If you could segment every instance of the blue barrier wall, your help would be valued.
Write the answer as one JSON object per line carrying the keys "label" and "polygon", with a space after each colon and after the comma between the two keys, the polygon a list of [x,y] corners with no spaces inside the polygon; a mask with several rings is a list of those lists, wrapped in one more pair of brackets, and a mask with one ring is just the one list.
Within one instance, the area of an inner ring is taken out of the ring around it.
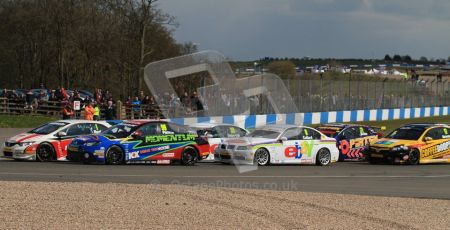
{"label": "blue barrier wall", "polygon": [[450,115],[450,106],[443,107],[428,107],[410,108],[388,109],[361,110],[345,111],[321,112],[311,113],[279,114],[257,115],[241,115],[217,117],[178,118],[170,120],[180,124],[185,124],[187,125],[195,123],[208,122],[234,124],[241,127],[250,128],[268,124],[289,124],[306,125],[326,123],[345,122],[374,121],[392,120],[401,119],[416,118],[440,116]]}

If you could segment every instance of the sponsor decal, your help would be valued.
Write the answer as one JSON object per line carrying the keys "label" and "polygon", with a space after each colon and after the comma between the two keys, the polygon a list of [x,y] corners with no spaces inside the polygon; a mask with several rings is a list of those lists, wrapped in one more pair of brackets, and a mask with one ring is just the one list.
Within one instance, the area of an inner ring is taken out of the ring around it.
{"label": "sponsor decal", "polygon": [[173,158],[175,155],[175,153],[171,152],[166,152],[168,153],[164,153],[163,152],[162,157]]}
{"label": "sponsor decal", "polygon": [[134,152],[129,152],[129,159],[135,159],[140,157],[139,152],[140,151],[132,151]]}
{"label": "sponsor decal", "polygon": [[348,141],[349,140],[341,140],[339,144],[339,150],[340,148],[342,154],[347,156],[348,157],[359,157],[363,155],[359,153],[363,148],[363,147],[369,144],[373,141],[377,139],[377,137],[375,136],[367,136],[367,137],[352,139]]}
{"label": "sponsor decal", "polygon": [[96,156],[100,158],[103,158],[104,156],[104,150],[100,149],[102,150],[95,150],[94,152],[94,156]]}
{"label": "sponsor decal", "polygon": [[440,157],[445,156],[450,148],[450,141],[447,141],[440,144],[426,148],[422,150],[422,157],[426,158],[431,157],[437,158]]}
{"label": "sponsor decal", "polygon": [[313,141],[303,141],[300,146],[297,141],[294,146],[287,147],[284,152],[285,156],[285,157],[290,158],[301,159],[305,153],[306,155],[307,153],[308,157],[311,157],[313,145],[314,145]]}
{"label": "sponsor decal", "polygon": [[164,165],[170,164],[170,160],[158,160],[157,159],[156,164],[166,164]]}
{"label": "sponsor decal", "polygon": [[148,143],[169,143],[173,142],[190,141],[194,141],[197,137],[197,135],[195,134],[174,134],[172,135],[164,135],[146,136],[145,138],[145,142]]}

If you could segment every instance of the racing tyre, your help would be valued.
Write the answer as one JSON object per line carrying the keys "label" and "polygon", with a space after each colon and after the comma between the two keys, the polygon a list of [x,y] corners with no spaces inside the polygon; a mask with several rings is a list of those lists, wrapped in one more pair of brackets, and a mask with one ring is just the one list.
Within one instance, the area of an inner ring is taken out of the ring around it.
{"label": "racing tyre", "polygon": [[183,150],[182,154],[182,158],[181,161],[182,165],[190,166],[195,165],[196,161],[197,163],[198,156],[197,151],[194,147],[188,146]]}
{"label": "racing tyre", "polygon": [[124,162],[124,155],[123,151],[120,147],[116,146],[113,146],[109,148],[106,154],[105,162],[106,164],[115,165],[123,164]]}
{"label": "racing tyre", "polygon": [[411,165],[418,165],[420,160],[420,152],[416,149],[414,149],[410,151],[408,157],[409,155],[408,159],[408,163]]}
{"label": "racing tyre", "polygon": [[48,162],[56,159],[56,154],[54,149],[52,145],[48,143],[43,143],[39,145],[36,151],[36,157],[37,161],[46,162]]}
{"label": "racing tyre", "polygon": [[268,150],[261,148],[255,152],[254,163],[260,166],[265,166],[269,164],[270,160],[270,155],[268,151]]}
{"label": "racing tyre", "polygon": [[316,160],[316,164],[321,166],[325,166],[330,164],[331,162],[331,154],[329,150],[327,149],[320,149],[318,153],[317,152]]}

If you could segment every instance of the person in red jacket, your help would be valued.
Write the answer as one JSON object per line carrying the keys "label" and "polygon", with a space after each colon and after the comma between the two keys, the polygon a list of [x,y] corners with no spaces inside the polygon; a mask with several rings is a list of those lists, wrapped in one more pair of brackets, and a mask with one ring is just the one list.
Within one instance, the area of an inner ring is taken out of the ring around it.
{"label": "person in red jacket", "polygon": [[94,117],[95,110],[90,102],[88,102],[88,103],[85,107],[85,119],[88,120],[93,120],[93,115]]}
{"label": "person in red jacket", "polygon": [[64,120],[71,119],[73,117],[74,113],[74,112],[71,107],[70,105],[66,105],[63,110],[63,118]]}

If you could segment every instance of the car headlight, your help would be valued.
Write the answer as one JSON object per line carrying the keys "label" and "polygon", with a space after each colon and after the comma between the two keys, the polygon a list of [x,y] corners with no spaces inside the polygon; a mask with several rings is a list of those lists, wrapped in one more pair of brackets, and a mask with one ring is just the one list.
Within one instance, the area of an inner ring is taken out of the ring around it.
{"label": "car headlight", "polygon": [[407,147],[403,145],[402,145],[400,146],[399,146],[392,148],[392,151],[404,151],[408,150],[408,147]]}
{"label": "car headlight", "polygon": [[29,146],[33,144],[35,142],[21,142],[16,144],[18,144],[18,146],[23,147]]}
{"label": "car headlight", "polygon": [[100,144],[100,142],[89,142],[85,144],[86,146],[90,147],[91,146],[95,146]]}

